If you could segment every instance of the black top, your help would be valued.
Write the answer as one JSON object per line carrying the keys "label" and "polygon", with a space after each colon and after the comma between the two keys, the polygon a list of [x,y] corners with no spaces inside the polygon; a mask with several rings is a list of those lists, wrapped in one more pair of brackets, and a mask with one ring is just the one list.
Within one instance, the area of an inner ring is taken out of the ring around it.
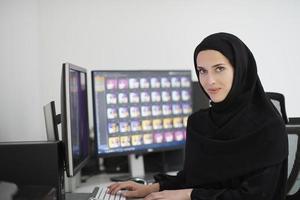
{"label": "black top", "polygon": [[[285,199],[286,192],[285,187],[286,181],[287,165],[287,161],[266,168],[251,172],[242,176],[229,179],[221,182],[217,182],[206,185],[199,187],[193,189],[191,196],[191,200],[254,200],[281,200]],[[165,176],[159,177],[160,189],[161,191],[166,190],[172,190],[189,188],[185,186],[185,176],[184,171],[180,171],[177,176]]]}
{"label": "black top", "polygon": [[207,50],[216,50],[223,54],[229,61],[234,68],[234,77],[232,87],[225,99],[219,103],[215,103],[211,102],[211,107],[194,113],[189,117],[187,127],[186,156],[183,170],[174,178],[168,178],[160,180],[160,184],[161,190],[167,189],[194,188],[191,199],[277,199],[285,193],[286,172],[288,151],[288,142],[283,120],[266,95],[258,77],[255,60],[251,52],[245,44],[238,38],[232,34],[224,33],[217,33],[207,37],[199,44],[195,50],[194,57],[195,69],[198,76],[196,58],[200,51]]}

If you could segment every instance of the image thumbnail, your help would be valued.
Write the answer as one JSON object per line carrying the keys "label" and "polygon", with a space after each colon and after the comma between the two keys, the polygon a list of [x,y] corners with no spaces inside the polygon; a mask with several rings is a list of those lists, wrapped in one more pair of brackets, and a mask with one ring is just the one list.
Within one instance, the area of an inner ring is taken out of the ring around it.
{"label": "image thumbnail", "polygon": [[164,133],[165,141],[167,142],[171,142],[175,139],[174,138],[173,132],[166,132]]}
{"label": "image thumbnail", "polygon": [[111,134],[119,132],[119,127],[117,123],[108,123],[108,132]]}
{"label": "image thumbnail", "polygon": [[153,102],[160,102],[161,100],[160,92],[156,91],[152,91],[151,94],[152,103]]}
{"label": "image thumbnail", "polygon": [[142,127],[143,131],[148,131],[152,130],[152,121],[150,120],[143,120],[142,123]]}
{"label": "image thumbnail", "polygon": [[175,128],[179,128],[183,127],[183,125],[182,118],[180,117],[175,117],[177,118],[173,118],[173,127]]}
{"label": "image thumbnail", "polygon": [[121,89],[128,89],[128,79],[119,79],[118,82],[118,88]]}
{"label": "image thumbnail", "polygon": [[150,88],[150,83],[148,79],[146,78],[141,78],[140,81],[140,88],[145,89],[146,88]]}
{"label": "image thumbnail", "polygon": [[130,132],[131,128],[130,130],[130,126],[129,122],[121,122],[119,123],[120,127],[120,131],[121,133]]}
{"label": "image thumbnail", "polygon": [[177,115],[182,113],[182,109],[180,104],[173,104],[172,106],[172,110],[174,115]]}
{"label": "image thumbnail", "polygon": [[175,90],[176,91],[172,91],[172,100],[175,101],[180,101],[180,95],[179,91]]}
{"label": "image thumbnail", "polygon": [[151,113],[151,107],[149,106],[141,106],[141,115],[142,117],[146,117],[151,116],[152,111]]}
{"label": "image thumbnail", "polygon": [[121,142],[119,143],[121,143],[121,147],[126,147],[131,146],[130,140],[130,136],[121,136],[120,138]]}
{"label": "image thumbnail", "polygon": [[128,103],[128,95],[125,93],[119,93],[118,96],[118,101],[120,104],[124,104]]}
{"label": "image thumbnail", "polygon": [[129,112],[127,107],[121,107],[117,110],[119,111],[119,118],[125,118],[129,117]]}
{"label": "image thumbnail", "polygon": [[152,123],[153,123],[153,128],[154,130],[158,130],[162,129],[163,125],[162,127],[162,120],[160,119],[154,119]]}
{"label": "image thumbnail", "polygon": [[146,102],[150,102],[150,94],[147,92],[141,92],[140,97],[141,95],[141,102],[145,103]]}
{"label": "image thumbnail", "polygon": [[161,87],[164,88],[170,88],[171,87],[171,83],[169,79],[165,77],[162,77],[161,80]]}
{"label": "image thumbnail", "polygon": [[129,81],[129,88],[132,89],[138,89],[139,87],[139,80],[136,78],[130,78]]}
{"label": "image thumbnail", "polygon": [[169,129],[173,127],[172,120],[172,118],[167,118],[163,119],[163,128],[165,129]]}
{"label": "image thumbnail", "polygon": [[107,118],[109,119],[113,119],[117,118],[118,114],[117,116],[117,109],[115,108],[107,108]]}
{"label": "image thumbnail", "polygon": [[175,131],[174,136],[175,136],[175,140],[177,141],[181,141],[184,140],[184,131]]}
{"label": "image thumbnail", "polygon": [[109,140],[109,148],[115,148],[120,147],[120,141],[119,137],[110,137]]}
{"label": "image thumbnail", "polygon": [[181,97],[183,101],[187,101],[190,100],[191,97],[189,91],[185,90],[182,90],[181,93]]}
{"label": "image thumbnail", "polygon": [[106,94],[106,98],[107,104],[116,104],[117,102],[117,98],[116,94],[111,93],[107,93],[109,94]]}
{"label": "image thumbnail", "polygon": [[106,84],[106,88],[109,90],[118,88],[117,87],[117,79],[107,79]]}
{"label": "image thumbnail", "polygon": [[161,143],[165,140],[164,139],[163,133],[157,132],[158,133],[154,133],[154,142],[157,143]]}
{"label": "image thumbnail", "polygon": [[162,99],[163,102],[167,102],[171,101],[171,97],[170,92],[166,91],[162,91],[161,93]]}
{"label": "image thumbnail", "polygon": [[180,81],[179,77],[172,77],[171,80],[171,84],[173,88],[179,88],[180,86]]}
{"label": "image thumbnail", "polygon": [[133,92],[129,94],[130,102],[131,103],[139,103],[140,100],[139,97],[138,93]]}
{"label": "image thumbnail", "polygon": [[172,114],[172,110],[171,105],[167,104],[163,105],[162,104],[162,109],[163,115],[167,116],[168,115]]}
{"label": "image thumbnail", "polygon": [[162,113],[161,106],[159,105],[153,105],[152,108],[152,115],[155,116],[160,116]]}
{"label": "image thumbnail", "polygon": [[131,131],[135,132],[140,131],[142,130],[141,123],[140,121],[131,121]]}
{"label": "image thumbnail", "polygon": [[160,88],[160,80],[158,78],[154,77],[150,79],[151,87],[152,88]]}
{"label": "image thumbnail", "polygon": [[143,143],[146,144],[152,144],[153,142],[153,138],[152,134],[144,134],[143,137]]}
{"label": "image thumbnail", "polygon": [[191,85],[190,79],[187,77],[181,77],[181,87],[186,87],[186,88],[191,86],[190,83]]}
{"label": "image thumbnail", "polygon": [[140,110],[138,106],[132,106],[134,107],[130,107],[130,114],[131,118],[136,118],[140,117],[141,113],[140,115]]}
{"label": "image thumbnail", "polygon": [[132,135],[131,137],[132,141],[132,145],[135,146],[143,144],[142,143],[142,135]]}
{"label": "image thumbnail", "polygon": [[192,113],[192,108],[190,104],[182,104],[183,113],[185,114],[189,114]]}

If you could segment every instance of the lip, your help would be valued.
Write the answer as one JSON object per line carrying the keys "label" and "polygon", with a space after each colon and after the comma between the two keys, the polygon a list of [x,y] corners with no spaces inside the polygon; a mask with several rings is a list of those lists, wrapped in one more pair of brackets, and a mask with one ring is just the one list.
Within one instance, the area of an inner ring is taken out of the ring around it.
{"label": "lip", "polygon": [[214,94],[215,94],[219,92],[221,88],[211,88],[207,90],[209,92],[207,93]]}

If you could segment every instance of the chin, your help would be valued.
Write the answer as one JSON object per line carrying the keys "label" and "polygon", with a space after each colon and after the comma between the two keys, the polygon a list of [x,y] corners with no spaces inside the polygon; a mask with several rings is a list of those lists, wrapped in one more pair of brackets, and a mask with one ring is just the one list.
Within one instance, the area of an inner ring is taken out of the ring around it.
{"label": "chin", "polygon": [[212,102],[217,103],[223,102],[222,101],[226,98],[210,98]]}

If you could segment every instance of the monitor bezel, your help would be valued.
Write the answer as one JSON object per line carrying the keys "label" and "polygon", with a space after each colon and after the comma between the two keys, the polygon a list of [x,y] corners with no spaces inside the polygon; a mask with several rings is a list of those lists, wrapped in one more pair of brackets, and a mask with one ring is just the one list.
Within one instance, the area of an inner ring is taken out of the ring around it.
{"label": "monitor bezel", "polygon": [[[168,72],[181,73],[185,72],[190,74],[189,75],[191,79],[191,85],[192,83],[192,74],[191,70],[183,70],[177,69],[179,70],[93,70],[91,71],[92,89],[92,95],[93,113],[94,133],[94,137],[95,143],[94,141],[95,148],[94,146],[96,156],[104,158],[108,157],[121,156],[133,154],[137,155],[141,155],[154,152],[171,151],[171,150],[184,149],[186,140],[184,140],[184,142],[180,144],[169,146],[162,146],[158,148],[151,148],[137,149],[130,151],[115,152],[103,153],[98,153],[98,143],[96,121],[96,113],[95,90],[94,73],[100,72],[107,73],[116,72],[114,73],[121,72],[119,73],[138,72],[146,72],[144,73],[150,72],[148,73],[155,72]],[[192,84],[190,87],[192,93]],[[192,104],[192,98],[191,100],[191,106]]]}
{"label": "monitor bezel", "polygon": [[[71,130],[71,125],[70,118],[71,120],[70,103],[70,96],[69,83],[70,79],[69,78],[69,74],[70,70],[74,70],[79,72],[83,72],[85,75],[86,86],[87,98],[88,98],[88,87],[87,70],[84,68],[75,65],[70,63],[63,63],[62,74],[62,95],[61,93],[62,98],[61,107],[61,115],[62,139],[64,143],[65,149],[65,165],[68,178],[69,177],[71,177],[78,173],[82,167],[84,167],[88,161],[90,157],[90,152],[88,148],[88,153],[86,157],[76,166],[74,166],[73,159],[72,141]],[[89,129],[89,122],[88,115],[87,113],[87,117],[88,129]],[[87,111],[88,113],[88,99],[87,100]],[[89,144],[87,144],[87,145],[89,149]],[[89,134],[89,130],[88,131]]]}

